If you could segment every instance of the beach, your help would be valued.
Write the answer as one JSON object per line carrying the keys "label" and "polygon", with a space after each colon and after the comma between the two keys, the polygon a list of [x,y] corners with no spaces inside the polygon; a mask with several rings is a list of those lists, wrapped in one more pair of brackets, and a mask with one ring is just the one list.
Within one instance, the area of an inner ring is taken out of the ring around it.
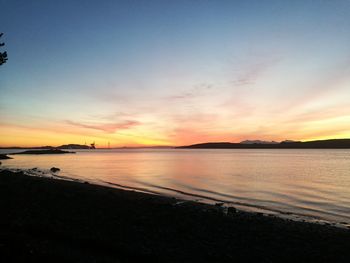
{"label": "beach", "polygon": [[234,209],[226,210],[219,206],[205,204],[168,197],[112,188],[85,183],[30,176],[26,175],[22,172],[14,172],[3,170],[0,173],[0,200],[2,211],[0,219],[0,256],[2,262],[126,262],[150,260],[154,262],[334,262],[347,262],[350,257],[350,230],[332,226],[303,222],[298,222],[260,214],[238,211]]}
{"label": "beach", "polygon": [[350,262],[350,21],[350,0],[327,1],[125,1],[1,1],[0,61],[0,263],[35,262],[113,263],[118,262],[211,262],[304,263],[320,262],[335,263]]}
{"label": "beach", "polygon": [[[183,199],[213,204],[220,203],[250,212],[258,212],[313,222],[328,223],[346,227],[350,227],[350,203],[349,194],[350,180],[349,176],[350,150],[329,149],[327,150],[303,149],[159,149],[98,149],[94,150],[75,150],[76,154],[8,154],[12,159],[2,160],[2,167],[10,169],[21,169],[33,175],[51,175],[51,167],[61,168],[55,175],[76,180],[87,181],[93,184],[136,190]],[[0,150],[0,153],[10,153],[9,150]],[[17,153],[22,150],[12,150],[12,153]]]}

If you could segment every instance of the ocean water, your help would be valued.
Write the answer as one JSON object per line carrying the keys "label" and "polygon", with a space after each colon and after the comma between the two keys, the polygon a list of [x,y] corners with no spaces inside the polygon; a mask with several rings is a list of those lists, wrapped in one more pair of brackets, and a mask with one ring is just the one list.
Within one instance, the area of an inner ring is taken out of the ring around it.
{"label": "ocean water", "polygon": [[[58,175],[114,187],[132,188],[141,191],[155,193],[190,200],[213,203],[224,202],[224,206],[233,206],[243,210],[254,211],[302,220],[327,222],[350,227],[350,150],[320,149],[173,149],[142,149],[96,150],[78,150],[75,154],[53,155],[13,155],[11,160],[1,160],[2,167],[30,169],[36,167],[45,173],[49,173],[49,169],[54,166],[61,169]],[[1,150],[1,154],[15,151],[13,150]]]}

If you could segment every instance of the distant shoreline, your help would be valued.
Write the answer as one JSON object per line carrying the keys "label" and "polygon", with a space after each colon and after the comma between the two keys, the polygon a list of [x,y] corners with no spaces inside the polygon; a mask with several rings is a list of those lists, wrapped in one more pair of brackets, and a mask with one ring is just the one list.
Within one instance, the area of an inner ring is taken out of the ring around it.
{"label": "distant shoreline", "polygon": [[108,150],[139,149],[350,149],[350,139],[327,139],[327,140],[301,141],[266,142],[262,141],[255,143],[255,141],[245,141],[240,143],[224,142],[208,142],[188,145],[180,146],[150,146],[128,147],[114,147],[108,148],[104,147],[98,148],[92,148],[86,145],[72,144],[63,145],[55,147],[53,146],[25,147],[19,147],[15,146],[11,147],[0,147],[0,150],[12,149],[13,150],[17,149],[19,150],[23,149],[38,150],[52,150],[56,149],[67,150],[83,149],[88,150],[93,150],[97,149],[104,150]]}
{"label": "distant shoreline", "polygon": [[8,149],[15,150],[52,150],[56,149],[65,150],[97,150],[95,149],[104,150],[111,150],[136,149],[173,149],[177,147],[173,146],[164,146],[136,147],[118,147],[112,148],[114,147],[109,148],[101,147],[97,148],[83,147],[85,146],[79,147],[80,146],[70,147],[60,146],[56,147],[50,146],[28,147],[19,147],[15,146],[13,147],[0,147],[0,150],[4,150]]}
{"label": "distant shoreline", "polygon": [[259,143],[245,144],[241,143],[219,142],[212,142],[196,144],[185,146],[175,147],[178,149],[350,149],[350,139],[331,139],[329,140],[323,140],[300,142],[284,142],[271,144],[267,143]]}
{"label": "distant shoreline", "polygon": [[35,150],[28,150],[20,152],[13,153],[7,154],[10,155],[39,155],[56,154],[75,154],[75,152],[69,151],[65,151],[58,149],[49,149],[41,150],[37,149]]}

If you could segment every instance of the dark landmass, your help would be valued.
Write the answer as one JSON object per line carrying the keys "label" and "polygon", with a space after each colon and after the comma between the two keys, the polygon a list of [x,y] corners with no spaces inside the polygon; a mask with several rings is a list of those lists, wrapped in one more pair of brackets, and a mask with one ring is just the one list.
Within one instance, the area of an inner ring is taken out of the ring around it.
{"label": "dark landmass", "polygon": [[33,154],[37,155],[46,154],[74,154],[75,152],[68,151],[64,151],[59,149],[49,149],[47,150],[29,150],[21,152],[15,153],[11,153],[10,155],[27,154]]}
{"label": "dark landmass", "polygon": [[286,141],[279,143],[268,144],[266,143],[257,143],[249,144],[239,143],[221,142],[203,143],[186,146],[181,146],[176,148],[195,149],[350,149],[350,139],[331,139],[329,140],[322,140],[302,142],[295,142],[291,141],[291,142]]}
{"label": "dark landmass", "polygon": [[90,146],[77,144],[68,144],[59,146],[55,147],[53,146],[49,146],[31,147],[16,147],[18,146],[10,147],[0,147],[0,149],[36,149],[40,150],[41,149],[49,149],[47,150],[54,149],[94,149]]}
{"label": "dark landmass", "polygon": [[[127,149],[125,150],[132,149],[171,149],[176,147],[172,146],[132,146],[128,147],[130,146],[124,146],[126,147],[121,147],[109,148],[112,149]],[[101,149],[108,149],[106,148],[98,148]]]}
{"label": "dark landmass", "polygon": [[176,199],[82,183],[27,176],[20,172],[0,171],[0,178],[0,262],[162,262],[348,262],[350,255],[350,231],[330,226],[291,221],[250,213],[233,211],[226,215],[220,207],[191,202],[180,202]]}
{"label": "dark landmass", "polygon": [[55,148],[59,149],[92,149],[91,146],[84,145],[74,144],[68,144],[66,145],[62,145]]}
{"label": "dark landmass", "polygon": [[[65,144],[67,145],[56,146],[58,147],[50,146],[30,147],[0,147],[0,149],[39,149],[37,150],[44,149],[95,149],[90,146],[77,144]],[[135,147],[137,146],[133,147],[116,147],[112,148],[104,147],[99,147],[99,149],[167,149],[174,148],[174,146],[143,146]]]}
{"label": "dark landmass", "polygon": [[32,147],[23,147],[14,146],[10,147],[0,147],[0,149],[53,149],[56,147],[48,146]]}
{"label": "dark landmass", "polygon": [[0,160],[7,159],[13,159],[5,154],[0,154]]}
{"label": "dark landmass", "polygon": [[240,144],[278,144],[278,142],[272,141],[255,140],[243,140],[245,141],[241,141]]}
{"label": "dark landmass", "polygon": [[[304,142],[287,140],[279,143],[274,141],[268,142],[269,141],[253,140],[246,140],[239,143],[223,142],[210,142],[177,147],[169,146],[156,146],[134,147],[101,148],[99,149],[167,149],[176,148],[213,149],[280,149],[350,149],[350,139],[331,139],[327,140],[323,140],[309,141]],[[95,149],[95,145],[91,146],[76,144],[68,144],[55,147],[51,146],[31,147],[29,149],[39,149],[45,150],[64,149]],[[27,147],[0,147],[0,149],[28,149]]]}

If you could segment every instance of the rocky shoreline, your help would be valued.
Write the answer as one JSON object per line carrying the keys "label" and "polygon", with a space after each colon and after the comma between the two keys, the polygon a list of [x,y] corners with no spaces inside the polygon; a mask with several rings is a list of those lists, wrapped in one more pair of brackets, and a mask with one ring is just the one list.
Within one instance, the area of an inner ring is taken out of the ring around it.
{"label": "rocky shoreline", "polygon": [[12,158],[6,155],[8,154],[0,154],[0,160],[3,160],[10,159]]}
{"label": "rocky shoreline", "polygon": [[293,221],[234,210],[224,213],[221,207],[187,201],[183,202],[177,199],[83,183],[32,176],[28,176],[23,173],[3,170],[0,173],[0,201],[2,212],[0,219],[0,261],[5,262],[123,262],[150,260],[154,262],[325,262],[347,262],[350,257],[350,230],[323,225]]}
{"label": "rocky shoreline", "polygon": [[22,152],[12,153],[9,155],[13,155],[30,154],[38,155],[45,154],[75,154],[75,152],[70,151],[66,151],[58,149],[47,149],[43,150],[27,150]]}

